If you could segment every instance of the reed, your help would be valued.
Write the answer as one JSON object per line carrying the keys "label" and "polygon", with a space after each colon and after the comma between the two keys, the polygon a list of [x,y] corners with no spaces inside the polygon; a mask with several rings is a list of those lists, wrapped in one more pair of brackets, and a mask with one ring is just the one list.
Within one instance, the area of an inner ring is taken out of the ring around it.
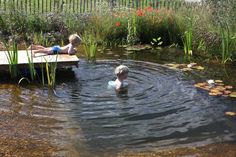
{"label": "reed", "polygon": [[232,61],[232,51],[234,51],[230,48],[233,46],[230,46],[236,42],[235,37],[231,35],[230,29],[228,24],[226,23],[228,22],[222,22],[220,23],[220,27],[221,43],[221,58],[222,56],[221,62],[224,64],[229,61]]}
{"label": "reed", "polygon": [[192,55],[192,51],[193,35],[193,19],[191,17],[187,17],[187,29],[184,33],[183,38],[184,52],[186,59],[187,57],[189,61]]}
{"label": "reed", "polygon": [[35,67],[33,62],[32,49],[30,54],[28,51],[29,50],[26,50],[27,54],[28,65],[29,69],[30,75],[31,80],[34,80],[36,75],[36,72]]}
{"label": "reed", "polygon": [[51,63],[49,62],[44,58],[46,62],[45,66],[46,70],[47,79],[48,83],[48,87],[53,88],[54,88],[56,81],[56,75],[57,63],[58,55],[57,53],[55,62],[51,62]]}
{"label": "reed", "polygon": [[89,61],[95,61],[96,59],[97,46],[97,42],[95,38],[96,38],[92,30],[91,32],[85,31],[82,39],[83,39],[84,46],[84,50],[87,58]]}
{"label": "reed", "polygon": [[7,44],[8,43],[3,42],[4,47],[6,48],[7,52],[5,53],[9,64],[9,70],[11,77],[12,78],[16,78],[18,75],[18,66],[17,68],[18,60],[18,47],[16,42],[13,42],[13,43],[12,47]]}

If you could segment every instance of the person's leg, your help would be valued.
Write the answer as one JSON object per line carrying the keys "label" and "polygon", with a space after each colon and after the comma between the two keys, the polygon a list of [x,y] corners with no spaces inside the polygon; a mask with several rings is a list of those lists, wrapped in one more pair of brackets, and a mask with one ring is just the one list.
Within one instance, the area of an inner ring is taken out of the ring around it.
{"label": "person's leg", "polygon": [[43,53],[47,55],[52,54],[53,54],[53,50],[52,52],[51,48],[43,48],[45,49],[40,49],[32,51],[32,54],[35,58],[35,54],[38,53]]}
{"label": "person's leg", "polygon": [[35,45],[33,44],[27,48],[29,49],[27,50],[32,50],[30,49],[35,50],[45,49],[45,47],[41,45]]}

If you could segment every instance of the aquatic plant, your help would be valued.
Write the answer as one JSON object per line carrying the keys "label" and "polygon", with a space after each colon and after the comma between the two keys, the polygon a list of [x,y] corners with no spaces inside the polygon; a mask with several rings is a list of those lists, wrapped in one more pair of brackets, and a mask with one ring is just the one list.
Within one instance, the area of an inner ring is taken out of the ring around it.
{"label": "aquatic plant", "polygon": [[88,60],[91,61],[95,61],[96,57],[97,47],[96,35],[93,32],[93,30],[89,32],[87,31],[85,31],[82,37],[84,46],[85,53]]}
{"label": "aquatic plant", "polygon": [[[44,56],[45,63],[46,73],[47,75],[48,87],[53,88],[55,86],[56,80],[56,73],[57,65],[58,53],[56,56],[55,62],[48,62],[46,58]],[[44,77],[44,75],[41,76]]]}
{"label": "aquatic plant", "polygon": [[34,79],[36,75],[36,71],[34,65],[32,53],[32,49],[30,54],[28,51],[29,50],[26,50],[27,54],[28,65],[29,67],[30,76],[31,80],[35,80]]}
{"label": "aquatic plant", "polygon": [[232,36],[231,31],[230,33],[230,29],[227,23],[228,22],[222,22],[221,24],[220,22],[220,27],[221,43],[221,53],[222,57],[221,61],[222,63],[226,63],[228,61],[232,61],[232,45],[235,46],[235,41],[236,43],[235,36]]}
{"label": "aquatic plant", "polygon": [[18,62],[18,47],[16,42],[13,42],[13,44],[11,48],[7,43],[3,42],[3,44],[5,47],[7,51],[6,54],[5,52],[9,65],[9,71],[12,78],[16,78],[18,75],[18,66],[17,68]]}
{"label": "aquatic plant", "polygon": [[157,37],[159,38],[153,38],[151,42],[151,44],[154,48],[155,49],[161,49],[161,47],[160,46],[164,43],[161,41],[161,37]]}
{"label": "aquatic plant", "polygon": [[187,29],[184,33],[183,38],[184,52],[185,56],[189,61],[190,59],[190,58],[192,55],[192,51],[193,35],[193,21],[192,17],[187,17]]}

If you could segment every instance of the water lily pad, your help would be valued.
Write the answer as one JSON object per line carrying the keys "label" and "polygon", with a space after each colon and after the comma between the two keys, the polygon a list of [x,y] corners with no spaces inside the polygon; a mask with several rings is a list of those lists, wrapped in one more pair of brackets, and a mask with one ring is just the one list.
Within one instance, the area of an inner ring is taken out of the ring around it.
{"label": "water lily pad", "polygon": [[236,114],[235,112],[228,111],[224,113],[227,115],[230,116],[235,116]]}
{"label": "water lily pad", "polygon": [[222,86],[217,86],[213,89],[215,89],[219,91],[223,91],[227,89]]}
{"label": "water lily pad", "polygon": [[232,94],[231,93],[231,91],[227,90],[226,90],[222,92],[226,95]]}
{"label": "water lily pad", "polygon": [[193,69],[189,68],[184,68],[180,70],[184,71],[191,71]]}
{"label": "water lily pad", "polygon": [[200,66],[194,66],[191,68],[198,70],[204,70],[204,67]]}
{"label": "water lily pad", "polygon": [[216,83],[222,83],[224,81],[220,80],[215,80]]}
{"label": "water lily pad", "polygon": [[221,92],[217,89],[211,89],[210,92],[212,93],[216,93]]}
{"label": "water lily pad", "polygon": [[222,83],[217,83],[218,86],[224,86],[226,84]]}
{"label": "water lily pad", "polygon": [[233,86],[225,86],[226,89],[233,89]]}
{"label": "water lily pad", "polygon": [[217,96],[218,94],[217,93],[213,93],[209,92],[209,95],[212,96]]}
{"label": "water lily pad", "polygon": [[197,63],[191,63],[187,65],[188,68],[192,68],[192,67],[197,65]]}
{"label": "water lily pad", "polygon": [[135,51],[148,50],[152,48],[150,45],[133,45],[135,46],[131,46],[124,48],[128,51]]}
{"label": "water lily pad", "polygon": [[236,98],[236,92],[232,92],[229,96],[235,98]]}

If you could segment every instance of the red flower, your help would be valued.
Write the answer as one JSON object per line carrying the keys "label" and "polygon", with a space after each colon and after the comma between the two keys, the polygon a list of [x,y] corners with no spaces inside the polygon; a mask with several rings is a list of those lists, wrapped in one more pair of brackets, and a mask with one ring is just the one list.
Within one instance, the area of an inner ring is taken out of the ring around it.
{"label": "red flower", "polygon": [[144,9],[148,12],[152,12],[153,11],[153,7],[151,6],[149,6]]}
{"label": "red flower", "polygon": [[121,24],[118,20],[115,25],[117,26],[115,27],[119,27]]}
{"label": "red flower", "polygon": [[144,16],[144,11],[143,13],[142,9],[138,9],[136,12],[136,15],[139,16]]}

